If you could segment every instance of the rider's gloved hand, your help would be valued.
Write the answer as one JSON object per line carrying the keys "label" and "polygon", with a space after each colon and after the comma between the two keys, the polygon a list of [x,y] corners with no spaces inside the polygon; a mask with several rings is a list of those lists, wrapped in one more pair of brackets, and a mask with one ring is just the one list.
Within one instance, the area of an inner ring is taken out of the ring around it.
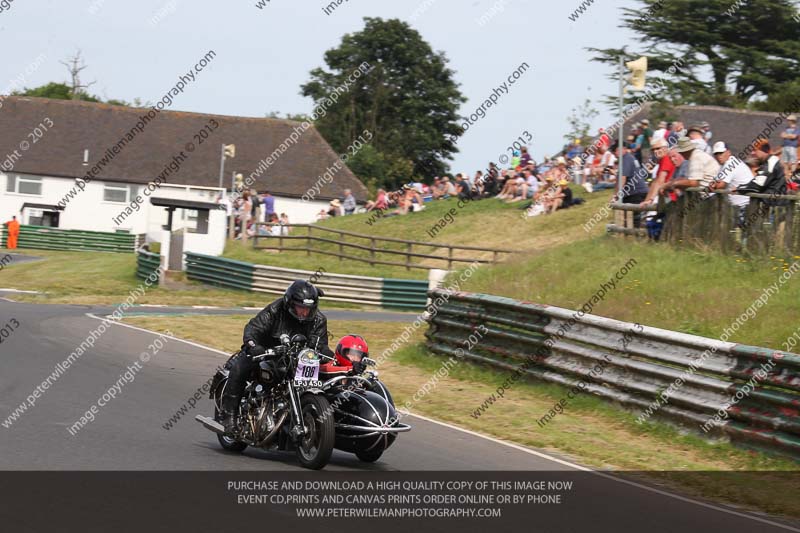
{"label": "rider's gloved hand", "polygon": [[253,341],[249,341],[245,349],[248,356],[253,357],[258,356],[263,354],[267,351],[264,347],[254,343]]}
{"label": "rider's gloved hand", "polygon": [[360,361],[355,361],[351,364],[353,365],[353,369],[352,373],[355,375],[361,375],[366,369],[366,364]]}

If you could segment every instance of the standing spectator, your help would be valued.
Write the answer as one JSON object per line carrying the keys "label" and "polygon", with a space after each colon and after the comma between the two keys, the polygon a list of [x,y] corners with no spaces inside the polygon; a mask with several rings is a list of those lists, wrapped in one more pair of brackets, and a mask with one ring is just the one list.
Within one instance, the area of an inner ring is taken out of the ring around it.
{"label": "standing spectator", "polygon": [[353,195],[351,189],[344,189],[344,199],[343,206],[345,215],[350,215],[354,214],[357,205],[356,200]]}
{"label": "standing spectator", "polygon": [[531,160],[532,159],[528,151],[528,148],[523,146],[521,149],[521,153],[520,162],[521,166],[526,167]]}
{"label": "standing spectator", "polygon": [[655,202],[663,185],[671,180],[677,168],[669,156],[669,149],[666,139],[655,137],[652,146],[653,152],[658,161],[658,168],[656,177],[650,185],[649,190],[645,199],[642,203],[642,206]]}
{"label": "standing spectator", "polygon": [[5,223],[7,229],[6,248],[9,250],[13,250],[17,248],[20,225],[16,218],[16,216],[12,216],[12,220]]}
{"label": "standing spectator", "polygon": [[686,179],[675,179],[666,184],[662,190],[668,192],[677,189],[684,189],[692,187],[702,187],[701,198],[705,199],[710,196],[709,192],[715,187],[716,179],[720,169],[719,163],[711,156],[705,152],[698,149],[697,144],[687,137],[681,137],[678,142],[676,149],[688,162],[688,169]]}
{"label": "standing spectator", "polygon": [[696,145],[697,149],[703,152],[710,154],[711,151],[705,139],[703,126],[698,124],[689,127],[687,134],[688,138]]}
{"label": "standing spectator", "polygon": [[[641,204],[646,198],[648,191],[647,178],[648,172],[639,162],[634,155],[636,144],[629,144],[624,151],[622,162],[622,179],[619,185],[620,196],[622,197],[622,203],[631,204]],[[641,227],[641,212],[635,212],[633,216],[633,224],[635,228]]]}
{"label": "standing spectator", "polygon": [[[758,183],[758,176],[753,180],[761,186],[760,193],[775,195],[785,195],[787,192],[787,186],[784,172],[779,158],[771,153],[771,148],[768,142],[761,140],[756,143],[751,154],[761,162],[761,169],[760,174],[765,177],[763,183]],[[779,205],[783,203],[782,201],[768,200],[766,205]]]}
{"label": "standing spectator", "polygon": [[241,240],[245,242],[247,241],[249,225],[251,218],[252,206],[252,202],[249,191],[245,191],[243,194],[239,217],[240,231]]}
{"label": "standing spectator", "polygon": [[679,138],[685,135],[684,126],[683,122],[679,121],[674,121],[671,126],[671,130],[669,131],[667,139],[669,146],[674,147],[677,143]]}
{"label": "standing spectator", "polygon": [[789,115],[787,118],[789,125],[781,134],[783,141],[781,159],[784,169],[784,176],[793,176],[797,163],[797,157],[798,139],[800,136],[800,131],[797,127],[797,119],[796,115]]}
{"label": "standing spectator", "polygon": [[640,162],[644,162],[649,160],[650,156],[651,143],[651,139],[653,136],[653,132],[650,128],[648,119],[642,119],[642,131],[643,139],[641,145],[641,157]]}
{"label": "standing spectator", "polygon": [[251,215],[251,220],[255,223],[262,222],[261,213],[262,215],[261,203],[257,191],[251,188],[250,193],[250,197],[252,202]]}
{"label": "standing spectator", "polygon": [[643,163],[643,148],[645,136],[644,131],[640,123],[634,126],[633,135],[634,133],[634,141],[633,154],[640,165]]}
{"label": "standing spectator", "polygon": [[658,124],[658,129],[654,131],[653,136],[654,139],[663,139],[666,141],[668,133],[667,127],[667,123],[664,121],[660,121]]}
{"label": "standing spectator", "polygon": [[710,125],[707,121],[703,121],[701,124],[702,128],[703,126],[704,138],[705,140],[708,145],[711,146],[711,141],[713,137],[713,133],[710,129]]}
{"label": "standing spectator", "polygon": [[607,148],[609,147],[611,143],[610,138],[605,132],[605,128],[600,128],[598,131],[599,134],[598,143],[603,145]]}
{"label": "standing spectator", "polygon": [[[718,142],[714,144],[712,151],[715,158],[722,166],[717,179],[717,188],[721,188],[727,185],[730,191],[734,191],[752,181],[753,179],[753,174],[746,164],[732,154],[725,142]],[[733,194],[729,194],[727,197],[730,204],[737,209],[735,221],[737,226],[742,226],[744,219],[744,212],[750,200],[747,196]]]}
{"label": "standing spectator", "polygon": [[268,219],[271,215],[275,213],[275,209],[274,205],[275,199],[270,193],[269,191],[266,191],[262,197],[262,201],[265,219]]}

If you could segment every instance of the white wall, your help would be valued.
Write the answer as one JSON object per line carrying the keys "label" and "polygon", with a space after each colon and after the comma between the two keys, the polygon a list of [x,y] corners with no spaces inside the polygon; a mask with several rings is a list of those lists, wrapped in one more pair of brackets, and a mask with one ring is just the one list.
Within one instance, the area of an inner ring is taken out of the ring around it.
{"label": "white wall", "polygon": [[318,213],[322,209],[328,210],[330,203],[323,201],[305,201],[298,199],[275,196],[275,212],[279,215],[284,212],[288,215],[290,223],[301,224],[306,224],[316,222]]}

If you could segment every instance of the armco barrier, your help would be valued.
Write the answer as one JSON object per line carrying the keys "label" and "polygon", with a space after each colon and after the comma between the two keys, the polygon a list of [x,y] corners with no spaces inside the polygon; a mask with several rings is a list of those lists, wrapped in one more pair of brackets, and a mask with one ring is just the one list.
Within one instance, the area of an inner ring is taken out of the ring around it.
{"label": "armco barrier", "polygon": [[[465,358],[509,371],[523,370],[528,376],[572,387],[581,384],[583,390],[657,416],[667,415],[699,431],[719,412],[722,422],[711,431],[726,433],[733,442],[800,458],[800,355],[738,344],[629,323],[561,308],[482,294],[457,293],[448,295],[447,300],[429,320],[428,346],[434,353]],[[471,350],[464,350],[464,340],[474,332],[480,340]],[[428,293],[433,300],[448,293],[437,289]],[[537,418],[547,413],[531,413]]]}
{"label": "armco barrier", "polygon": [[290,283],[298,279],[312,280],[315,285],[323,290],[326,300],[379,306],[389,308],[423,309],[427,301],[428,281],[402,280],[339,274],[322,271],[310,271],[253,264],[222,258],[186,252],[187,278],[222,287],[282,295]]}
{"label": "armco barrier", "polygon": [[146,279],[159,269],[160,263],[160,255],[158,254],[152,253],[142,249],[138,249],[137,252],[137,267],[136,274],[138,278],[144,280]]}
{"label": "armco barrier", "polygon": [[[40,249],[70,251],[96,251],[132,253],[136,250],[136,236],[128,233],[120,233],[74,230],[63,229],[39,226],[21,225],[18,241],[18,248]],[[5,247],[5,226],[0,226],[2,234],[2,242]]]}

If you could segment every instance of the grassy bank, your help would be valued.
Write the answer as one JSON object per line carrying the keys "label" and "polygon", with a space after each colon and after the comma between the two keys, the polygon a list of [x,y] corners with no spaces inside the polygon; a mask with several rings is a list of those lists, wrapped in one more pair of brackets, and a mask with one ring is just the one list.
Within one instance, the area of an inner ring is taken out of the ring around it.
{"label": "grassy bank", "polygon": [[[574,245],[566,245],[519,257],[501,265],[478,269],[462,287],[468,291],[487,293],[574,309],[579,308],[632,259],[628,272],[593,310],[593,314],[716,338],[761,295],[766,287],[777,284],[778,290],[732,337],[731,341],[777,348],[798,328],[800,292],[800,271],[792,275],[788,270],[792,262],[800,261],[800,257],[786,260],[779,258],[748,259],[714,253],[675,249],[668,246],[612,236],[602,236]],[[788,275],[788,281],[781,284],[778,277]]]}

